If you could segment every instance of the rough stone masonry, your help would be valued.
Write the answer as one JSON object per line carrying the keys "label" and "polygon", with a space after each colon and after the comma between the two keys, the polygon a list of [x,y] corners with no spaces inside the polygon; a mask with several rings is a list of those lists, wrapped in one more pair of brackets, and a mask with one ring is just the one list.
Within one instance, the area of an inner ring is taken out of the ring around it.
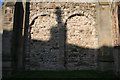
{"label": "rough stone masonry", "polygon": [[[112,4],[104,3],[84,3],[62,2],[40,2],[36,3],[30,2],[28,6],[28,3],[24,3],[18,4],[23,6],[16,8],[18,6],[14,4],[16,3],[10,4],[12,3],[7,3],[3,8],[3,30],[4,28],[3,35],[3,43],[4,41],[3,50],[3,54],[10,54],[9,58],[12,57],[11,61],[7,60],[12,63],[6,66],[13,66],[13,64],[17,64],[13,67],[17,66],[16,69],[23,69],[19,66],[23,66],[26,70],[90,70],[94,70],[98,69],[103,71],[108,70],[114,70],[114,62],[113,56],[114,50],[114,46],[118,46],[119,31],[118,24],[117,8],[116,3]],[[17,19],[16,15],[20,15],[22,18]],[[17,12],[18,9],[22,11],[24,12]],[[7,51],[4,49],[8,48],[9,50]],[[9,46],[5,43],[9,43]],[[15,39],[15,34],[17,37]],[[13,50],[14,54],[10,52],[12,52]],[[19,25],[16,24],[18,23]],[[16,28],[18,27],[19,29]]]}
{"label": "rough stone masonry", "polygon": [[[91,50],[97,48],[98,44],[97,42],[95,22],[96,15],[95,4],[89,4],[69,3],[30,3],[30,16],[29,20],[30,20],[29,32],[30,40],[28,41],[30,46],[26,46],[26,47],[30,47],[30,49],[28,53],[29,55],[29,60],[30,62],[25,66],[30,66],[28,67],[32,70],[61,70],[66,68],[66,69],[70,70],[89,69],[95,69],[95,56],[96,54],[94,50]],[[33,21],[34,19],[34,23],[32,23]],[[58,9],[56,8],[59,7]]]}

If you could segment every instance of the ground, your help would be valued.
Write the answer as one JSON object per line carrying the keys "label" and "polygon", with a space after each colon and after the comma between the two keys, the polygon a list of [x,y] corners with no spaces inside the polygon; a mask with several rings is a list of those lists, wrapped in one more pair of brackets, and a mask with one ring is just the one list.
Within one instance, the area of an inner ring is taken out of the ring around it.
{"label": "ground", "polygon": [[16,80],[21,79],[21,80],[25,78],[26,79],[31,79],[35,78],[40,79],[54,79],[52,78],[56,79],[60,78],[61,79],[66,79],[71,78],[69,79],[75,78],[73,79],[77,78],[88,79],[90,78],[91,80],[91,78],[96,79],[103,79],[108,80],[106,79],[113,80],[118,80],[119,79],[120,80],[118,77],[113,74],[112,74],[108,72],[99,72],[91,70],[81,70],[79,71],[25,71],[17,74],[11,77],[7,78],[3,78],[2,80],[8,80],[8,79],[12,80]]}

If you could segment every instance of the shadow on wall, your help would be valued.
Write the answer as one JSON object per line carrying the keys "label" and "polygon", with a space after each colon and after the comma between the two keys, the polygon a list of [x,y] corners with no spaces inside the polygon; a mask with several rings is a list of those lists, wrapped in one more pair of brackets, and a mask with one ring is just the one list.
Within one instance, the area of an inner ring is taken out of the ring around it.
{"label": "shadow on wall", "polygon": [[[22,58],[23,59],[22,57],[24,57],[23,54],[23,38],[22,34],[23,26],[23,18],[24,12],[22,2],[16,2],[15,7],[14,15],[15,14],[13,17],[14,17],[13,26],[11,26],[12,20],[10,24],[10,21],[9,24],[6,25],[5,23],[5,26],[3,28],[2,43],[2,63],[3,61],[2,65],[2,69],[3,73],[2,71],[3,76],[9,76],[13,73],[15,73],[19,71],[22,71],[23,66],[23,62]],[[6,16],[8,17],[8,20],[5,22],[9,21],[9,17],[10,16]],[[12,13],[7,13],[9,14],[14,14]],[[7,30],[7,29],[11,29],[12,30]],[[5,15],[7,15],[7,14],[6,12]]]}
{"label": "shadow on wall", "polygon": [[[57,24],[56,26],[52,26],[50,30],[50,34],[51,36],[49,40],[47,41],[38,40],[34,39],[33,40],[31,36],[35,33],[28,34],[31,32],[32,27],[31,27],[35,22],[35,21],[38,17],[35,18],[29,26],[29,3],[26,4],[26,14],[25,27],[24,36],[22,36],[23,18],[23,10],[22,3],[16,3],[15,9],[14,22],[14,26],[12,34],[13,36],[12,45],[10,44],[9,43],[11,43],[11,41],[6,41],[5,35],[9,36],[8,35],[12,32],[6,31],[4,29],[3,34],[3,48],[4,50],[8,44],[10,45],[12,46],[12,69],[15,74],[17,70],[18,71],[19,71],[23,69],[23,67],[24,67],[31,70],[72,70],[91,69],[97,69],[105,71],[109,70],[113,70],[114,66],[113,64],[114,62],[114,56],[113,58],[114,48],[112,47],[108,47],[104,46],[98,49],[94,49],[77,46],[73,44],[68,44],[67,41],[67,31],[68,31],[66,27],[67,24],[62,23],[61,18],[62,18],[61,14],[62,12],[60,8],[61,7],[56,7],[56,13],[57,19],[56,17]],[[6,56],[2,56],[4,60],[6,57]],[[5,50],[1,53],[4,54],[5,54]],[[25,59],[29,58],[23,62],[24,57]],[[30,27],[30,31],[29,33],[29,29]],[[6,42],[8,42],[8,43],[7,45]],[[24,52],[24,56],[23,53],[23,51]],[[82,15],[77,15],[80,16]],[[29,42],[30,44],[27,43]],[[24,41],[24,45],[23,43]],[[28,55],[27,53],[28,51]],[[26,46],[28,47],[25,47]],[[23,49],[24,47],[24,50]],[[24,51],[25,50],[25,53]]]}
{"label": "shadow on wall", "polygon": [[[61,7],[56,7],[56,13],[57,19],[56,17],[57,24],[56,26],[52,26],[50,30],[51,37],[50,38],[48,41],[46,41],[34,39],[34,36],[37,36],[36,33],[38,34],[42,34],[42,30],[41,33],[37,30],[32,32],[36,26],[32,26],[36,23],[34,22],[40,17],[38,16],[33,19],[32,23],[30,25],[30,42],[29,59],[28,69],[33,70],[78,70],[85,69],[83,70],[96,69],[100,67],[98,66],[105,67],[105,69],[112,70],[113,68],[113,61],[114,63],[113,56],[113,48],[111,47],[103,47],[99,49],[95,49],[82,47],[74,45],[75,44],[69,44],[67,39],[68,35],[67,33],[68,29],[66,28],[67,24],[68,23],[62,23],[62,18],[61,14],[62,12],[60,8]],[[71,18],[75,16],[82,16],[84,15],[76,14],[70,17]],[[40,24],[38,29],[42,26]],[[43,17],[48,15],[42,15]],[[45,34],[44,38],[46,36]],[[101,62],[100,64],[98,63]],[[41,37],[40,35],[39,37]],[[109,69],[108,67],[109,65]]]}
{"label": "shadow on wall", "polygon": [[[118,6],[118,23],[119,23],[119,34],[120,34],[120,5]],[[120,44],[120,41],[119,41],[119,44]],[[120,38],[120,37],[119,37]],[[120,39],[119,39],[120,40]]]}

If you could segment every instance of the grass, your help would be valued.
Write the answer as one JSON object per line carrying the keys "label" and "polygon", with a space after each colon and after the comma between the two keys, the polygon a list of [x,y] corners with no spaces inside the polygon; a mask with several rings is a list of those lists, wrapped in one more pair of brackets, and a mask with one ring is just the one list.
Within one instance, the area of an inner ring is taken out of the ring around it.
{"label": "grass", "polygon": [[9,79],[12,80],[18,79],[18,78],[22,80],[24,78],[30,78],[28,79],[32,78],[30,79],[35,78],[39,78],[37,79],[44,78],[57,78],[55,79],[60,78],[65,78],[63,79],[68,78],[82,78],[87,79],[92,78],[97,79],[108,78],[114,80],[119,78],[115,75],[111,73],[105,72],[100,72],[89,70],[81,70],[79,71],[25,71],[17,74],[11,77],[7,78],[3,78],[3,80]]}

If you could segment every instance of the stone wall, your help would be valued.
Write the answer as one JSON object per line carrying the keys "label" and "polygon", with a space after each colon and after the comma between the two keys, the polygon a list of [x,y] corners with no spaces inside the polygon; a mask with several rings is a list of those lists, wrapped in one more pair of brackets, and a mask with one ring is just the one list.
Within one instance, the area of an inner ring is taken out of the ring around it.
{"label": "stone wall", "polygon": [[119,7],[114,5],[117,5],[115,4],[113,5],[111,6],[113,6],[112,9],[113,13],[112,11],[112,18],[113,20],[112,19],[113,23],[112,27],[113,25],[112,29],[113,35],[112,34],[113,38],[113,43],[112,41],[113,45],[114,46],[118,46],[119,44],[119,21],[118,19],[119,17],[118,18],[119,14],[118,10],[119,12]]}
{"label": "stone wall", "polygon": [[12,36],[13,24],[14,10],[14,4],[9,5],[9,3],[7,4],[6,5],[2,7],[2,27],[3,25],[2,29],[3,27],[2,41],[2,72],[3,70],[2,74],[3,76],[8,75],[6,76],[10,76],[12,70],[11,65],[11,55],[12,41]]}
{"label": "stone wall", "polygon": [[83,69],[95,69],[95,54],[96,56],[95,49],[97,48],[98,44],[98,40],[96,36],[97,35],[95,26],[94,25],[90,19],[88,18],[85,17],[87,16],[77,16],[77,15],[73,17],[69,19],[68,19],[66,27],[67,27],[66,40],[67,45],[66,46],[66,52],[67,64],[66,64],[68,69],[70,70]]}
{"label": "stone wall", "polygon": [[[14,16],[14,11],[15,5],[8,4],[10,5],[5,7],[4,7],[3,11],[4,15],[3,28],[3,34],[2,38],[3,42],[2,43],[4,44],[2,50],[3,56],[4,65],[4,70],[11,66],[10,58],[11,56],[11,48],[13,47],[11,40],[11,39],[13,35],[17,45],[17,47],[14,46],[15,50],[13,55],[16,55],[17,60],[16,63],[18,67],[16,69],[22,70],[21,69],[21,64],[19,64],[22,60],[23,56],[22,51],[23,49],[25,60],[25,66],[24,66],[26,70],[68,70],[95,69],[99,67],[103,70],[113,70],[113,55],[112,56],[108,54],[113,54],[113,49],[114,46],[118,45],[118,34],[117,17],[116,13],[117,8],[112,7],[114,6],[104,5],[99,5],[96,9],[97,5],[93,3],[74,3],[70,2],[62,3],[64,2],[58,3],[54,3],[56,2],[50,3],[46,2],[32,3],[31,1],[30,5],[26,5],[26,17],[25,22],[22,23],[22,19],[24,11],[23,12],[15,11],[17,12],[16,16],[22,13],[18,20],[17,17],[15,18],[17,21],[13,22]],[[13,27],[13,24],[15,24],[14,29],[15,27],[15,32],[14,34],[12,33]],[[98,66],[98,57],[99,58],[102,58],[99,60],[103,60],[103,62],[101,61]],[[109,61],[108,60],[108,59],[112,60],[112,62],[106,63],[105,60]],[[24,42],[25,44],[24,46],[22,39],[23,37],[25,38]],[[17,26],[17,22],[18,22],[20,26]],[[25,28],[24,28],[22,24],[25,24]],[[103,55],[100,57],[98,55],[98,54]],[[23,11],[23,7],[21,6],[21,7]],[[20,33],[16,34],[18,31]],[[106,55],[108,56],[104,56],[104,54]],[[25,6],[24,9],[25,11]],[[108,13],[110,14],[105,14]],[[19,22],[21,19],[20,23]],[[112,24],[107,24],[110,23]]]}
{"label": "stone wall", "polygon": [[98,46],[97,39],[96,34],[97,36],[95,24],[97,23],[95,22],[96,16],[96,6],[95,4],[79,3],[44,3],[40,2],[42,3],[30,3],[30,12],[29,23],[30,27],[28,31],[29,31],[29,41],[30,48],[27,44],[27,47],[29,47],[29,51],[27,52],[28,56],[26,59],[29,60],[26,66],[27,69],[36,70],[56,70],[61,69],[59,70],[66,69],[70,70],[85,69],[95,69],[96,65],[95,54],[96,56],[95,50]]}
{"label": "stone wall", "polygon": [[23,31],[23,18],[24,12],[22,4],[22,1],[20,4],[20,2],[15,4],[14,2],[10,2],[6,3],[6,4],[2,6],[2,13],[3,19],[1,20],[3,20],[2,24],[3,28],[2,41],[2,64],[3,76],[8,76],[19,71],[22,71],[21,67],[22,69],[23,67],[23,62],[22,62],[24,57],[23,56],[23,33],[22,35]]}

